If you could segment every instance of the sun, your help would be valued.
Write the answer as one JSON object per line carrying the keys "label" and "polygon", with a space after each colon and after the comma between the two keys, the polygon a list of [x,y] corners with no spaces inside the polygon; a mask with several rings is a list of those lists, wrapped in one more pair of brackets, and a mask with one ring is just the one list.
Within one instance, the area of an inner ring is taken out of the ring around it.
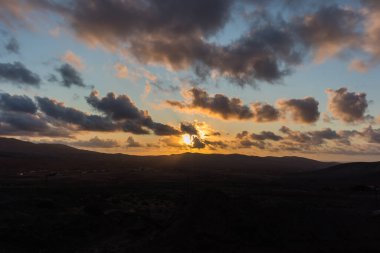
{"label": "sun", "polygon": [[183,142],[187,145],[191,145],[192,141],[191,140],[191,136],[189,134],[185,134],[181,137],[183,138]]}

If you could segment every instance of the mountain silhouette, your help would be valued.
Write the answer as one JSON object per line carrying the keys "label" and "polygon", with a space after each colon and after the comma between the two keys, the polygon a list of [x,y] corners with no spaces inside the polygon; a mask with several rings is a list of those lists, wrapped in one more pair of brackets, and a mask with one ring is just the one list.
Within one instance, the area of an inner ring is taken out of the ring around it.
{"label": "mountain silhouette", "polygon": [[267,157],[249,156],[237,154],[209,154],[187,153],[172,155],[144,156],[140,156],[120,154],[107,154],[73,148],[65,145],[57,144],[39,144],[8,138],[0,138],[0,168],[9,172],[13,170],[21,170],[26,171],[39,169],[59,171],[82,170],[103,170],[123,172],[140,170],[146,173],[155,172],[159,176],[159,171],[163,174],[180,174],[192,172],[200,174],[247,175],[281,175],[285,174],[318,170],[334,164],[298,157]]}

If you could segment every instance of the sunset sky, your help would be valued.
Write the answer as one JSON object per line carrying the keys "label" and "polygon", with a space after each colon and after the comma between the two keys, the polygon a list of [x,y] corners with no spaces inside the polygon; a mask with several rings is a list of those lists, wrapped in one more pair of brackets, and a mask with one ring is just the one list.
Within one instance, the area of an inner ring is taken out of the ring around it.
{"label": "sunset sky", "polygon": [[61,143],[75,147],[103,152],[148,155],[190,152],[213,153],[236,153],[264,156],[302,156],[319,160],[350,161],[367,161],[380,160],[380,0],[343,1],[291,0],[194,0],[190,1],[168,0],[95,0],[81,1],[59,0],[0,0],[0,135],[36,142]]}

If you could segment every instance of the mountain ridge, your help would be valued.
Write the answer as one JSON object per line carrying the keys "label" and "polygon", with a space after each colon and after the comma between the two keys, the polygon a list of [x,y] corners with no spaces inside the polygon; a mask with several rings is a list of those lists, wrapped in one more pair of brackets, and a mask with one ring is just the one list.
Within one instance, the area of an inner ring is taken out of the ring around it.
{"label": "mountain ridge", "polygon": [[38,144],[11,138],[0,138],[0,169],[9,169],[16,168],[20,170],[77,170],[105,170],[123,172],[144,168],[152,171],[165,173],[172,172],[180,173],[185,170],[188,171],[198,171],[203,174],[224,174],[255,175],[268,174],[277,175],[317,170],[328,167],[335,164],[299,157],[290,156],[284,157],[267,157],[251,156],[239,154],[212,154],[188,153],[166,155],[148,156],[139,156],[123,154],[109,154],[79,149],[60,144]]}

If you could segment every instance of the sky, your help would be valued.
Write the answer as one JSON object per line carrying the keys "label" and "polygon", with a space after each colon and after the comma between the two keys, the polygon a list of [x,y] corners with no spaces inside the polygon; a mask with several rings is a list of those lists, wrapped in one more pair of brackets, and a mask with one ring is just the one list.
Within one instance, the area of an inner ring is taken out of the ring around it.
{"label": "sky", "polygon": [[208,153],[236,153],[259,156],[299,156],[326,161],[377,161],[380,154],[380,98],[380,1],[372,0],[321,1],[313,0],[234,0],[91,0],[87,1],[61,0],[0,0],[0,136],[36,142],[67,144],[74,147],[102,152],[141,155],[157,155],[189,152]]}

